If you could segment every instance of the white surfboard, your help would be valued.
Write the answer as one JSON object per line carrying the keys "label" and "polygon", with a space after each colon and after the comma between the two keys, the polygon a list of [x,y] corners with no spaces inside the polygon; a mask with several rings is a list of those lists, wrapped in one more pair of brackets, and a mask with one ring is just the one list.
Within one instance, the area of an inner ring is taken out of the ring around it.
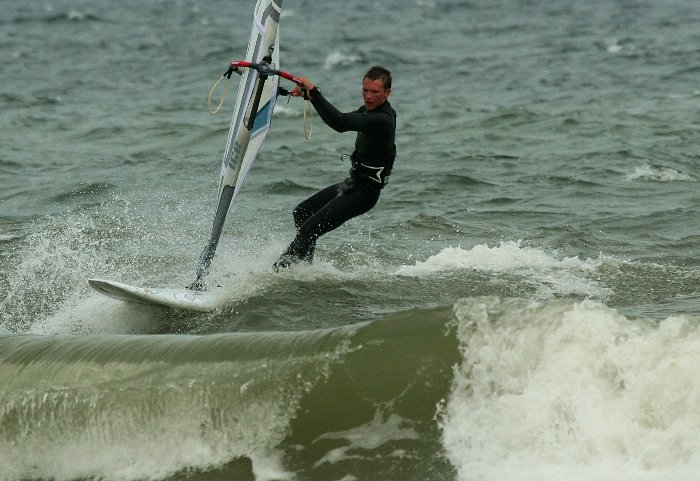
{"label": "white surfboard", "polygon": [[89,279],[88,284],[98,292],[108,297],[122,301],[152,305],[176,309],[203,311],[210,311],[215,309],[221,304],[212,293],[194,291],[187,289],[138,287],[111,280],[101,279]]}

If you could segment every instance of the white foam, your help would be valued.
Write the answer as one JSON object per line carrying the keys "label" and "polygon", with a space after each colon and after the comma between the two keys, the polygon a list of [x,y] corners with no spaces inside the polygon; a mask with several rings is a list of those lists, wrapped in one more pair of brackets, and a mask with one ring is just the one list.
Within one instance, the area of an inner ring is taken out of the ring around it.
{"label": "white foam", "polygon": [[252,470],[255,477],[255,481],[282,481],[294,479],[294,473],[289,472],[284,469],[282,460],[283,452],[270,448],[261,450],[249,456],[252,463]]}
{"label": "white foam", "polygon": [[502,242],[499,246],[493,247],[486,245],[476,245],[471,250],[466,250],[460,247],[449,247],[423,261],[418,261],[412,266],[403,266],[396,271],[396,275],[418,276],[450,270],[471,269],[494,271],[506,271],[529,266],[550,266],[561,263],[537,248],[523,247],[520,242]]}
{"label": "white foam", "polygon": [[695,178],[689,174],[683,173],[671,168],[651,166],[652,165],[645,165],[636,167],[634,171],[626,176],[626,180],[631,181],[640,180],[645,181],[668,182],[696,182]]}
{"label": "white foam", "polygon": [[[238,442],[220,434],[209,438],[202,434],[202,417],[183,411],[180,417],[163,426],[154,426],[154,433],[136,432],[136,427],[125,421],[123,426],[118,426],[114,420],[109,420],[103,430],[104,439],[77,439],[69,433],[63,435],[61,445],[43,445],[31,439],[27,441],[23,449],[10,448],[0,454],[0,479],[49,478],[59,480],[69,480],[95,477],[111,481],[129,481],[145,479],[166,479],[189,467],[203,470],[223,465],[238,456],[245,456],[248,442],[253,445],[265,442],[263,429],[240,436]],[[266,456],[261,448],[260,453],[251,455],[256,481],[265,481],[290,479],[279,466],[279,456]],[[273,432],[278,419],[272,419],[267,425]],[[89,426],[88,431],[100,431],[100,426]],[[261,414],[256,420],[265,422]],[[105,434],[114,428],[118,432]]]}
{"label": "white foam", "polygon": [[525,277],[524,281],[533,285],[537,290],[536,296],[542,300],[554,294],[576,294],[605,299],[612,292],[598,283],[594,275],[597,268],[607,260],[603,257],[582,260],[577,257],[559,258],[538,248],[523,246],[521,242],[508,241],[494,247],[478,245],[469,250],[458,247],[449,247],[423,261],[417,261],[413,266],[403,266],[396,271],[395,275],[420,277],[439,274],[447,271],[474,270],[501,273],[509,273]]}
{"label": "white foam", "polygon": [[279,116],[291,118],[292,117],[299,117],[300,111],[298,110],[283,104],[280,102],[276,102],[274,109],[274,115]]}
{"label": "white foam", "polygon": [[396,413],[386,417],[381,410],[377,408],[373,419],[368,423],[346,431],[323,434],[313,442],[325,439],[342,440],[346,445],[331,450],[325,456],[315,463],[316,468],[325,463],[331,464],[359,457],[358,451],[363,450],[370,452],[389,442],[405,439],[417,439],[418,435],[411,425]]}
{"label": "white foam", "polygon": [[619,42],[617,38],[608,38],[605,43],[607,52],[613,54],[620,53],[618,52],[622,51],[623,47]]}
{"label": "white foam", "polygon": [[331,69],[335,67],[342,66],[348,66],[356,63],[361,60],[360,56],[355,54],[347,54],[337,51],[328,55],[325,60],[324,65],[324,69]]}
{"label": "white foam", "polygon": [[697,319],[670,317],[658,325],[628,318],[599,303],[588,301],[579,303],[561,302],[542,304],[494,298],[462,300],[455,308],[463,361],[456,374],[442,423],[446,450],[462,481],[506,479],[513,481],[581,481],[596,480],[633,481],[667,479],[695,479],[700,461],[700,387],[696,381],[697,366],[700,362],[700,332]]}
{"label": "white foam", "polygon": [[88,17],[87,13],[76,10],[70,10],[66,15],[66,19],[77,21],[84,20]]}

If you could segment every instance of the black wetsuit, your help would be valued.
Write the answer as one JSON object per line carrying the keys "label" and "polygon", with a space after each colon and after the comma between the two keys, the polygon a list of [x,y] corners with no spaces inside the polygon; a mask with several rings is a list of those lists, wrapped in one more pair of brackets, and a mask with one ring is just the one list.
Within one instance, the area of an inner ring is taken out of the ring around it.
{"label": "black wetsuit", "polygon": [[316,241],[322,235],[338,227],[348,220],[369,211],[377,203],[381,190],[386,184],[391,173],[396,154],[395,141],[396,114],[388,101],[368,112],[364,106],[352,112],[342,113],[326,100],[318,90],[314,89],[312,103],[318,113],[325,123],[338,132],[358,131],[354,151],[350,157],[352,164],[349,177],[341,182],[327,187],[300,203],[293,212],[297,235],[288,248],[275,264],[275,268],[285,267],[292,263],[302,260],[310,263],[313,259]]}

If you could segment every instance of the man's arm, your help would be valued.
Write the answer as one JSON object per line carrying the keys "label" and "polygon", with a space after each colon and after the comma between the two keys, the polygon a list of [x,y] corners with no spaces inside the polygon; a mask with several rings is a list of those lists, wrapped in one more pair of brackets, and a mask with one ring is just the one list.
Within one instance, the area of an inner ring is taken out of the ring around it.
{"label": "man's arm", "polygon": [[304,96],[306,92],[315,108],[325,123],[338,132],[355,131],[373,131],[385,129],[391,129],[393,126],[393,119],[390,114],[382,112],[368,114],[365,112],[356,111],[348,113],[342,113],[336,108],[316,89],[314,83],[307,77],[303,76],[299,78],[303,83],[292,91],[292,95],[297,96]]}
{"label": "man's arm", "polygon": [[355,131],[374,131],[386,129],[390,129],[393,125],[393,121],[389,113],[382,112],[370,113],[357,111],[346,113],[342,113],[335,107],[317,90],[312,95],[311,102],[319,114],[326,124],[338,132]]}

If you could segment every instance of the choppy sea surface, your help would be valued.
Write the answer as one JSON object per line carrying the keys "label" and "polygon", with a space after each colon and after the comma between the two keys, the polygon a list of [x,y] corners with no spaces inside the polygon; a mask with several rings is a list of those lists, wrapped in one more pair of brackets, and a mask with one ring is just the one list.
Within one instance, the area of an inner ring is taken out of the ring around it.
{"label": "choppy sea surface", "polygon": [[700,4],[683,0],[402,0],[322,2],[284,0],[281,22],[281,68],[313,79],[342,111],[361,106],[361,77],[370,65],[383,64],[395,74],[391,101],[398,114],[397,159],[391,181],[373,210],[320,239],[315,263],[275,274],[270,266],[295,234],[290,210],[302,199],[345,176],[355,135],[334,133],[315,116],[311,141],[305,140],[303,102],[279,100],[269,135],[229,216],[212,268],[210,284],[224,304],[212,313],[196,313],[127,304],[101,296],[86,284],[89,277],[109,278],[137,285],[182,287],[193,281],[197,260],[211,229],[221,160],[236,92],[234,82],[220,115],[207,114],[208,91],[230,62],[245,55],[254,1],[199,0],[98,2],[93,0],[1,1],[0,27],[0,481],[28,480],[619,481],[693,480],[700,470],[700,193],[700,82]]}

